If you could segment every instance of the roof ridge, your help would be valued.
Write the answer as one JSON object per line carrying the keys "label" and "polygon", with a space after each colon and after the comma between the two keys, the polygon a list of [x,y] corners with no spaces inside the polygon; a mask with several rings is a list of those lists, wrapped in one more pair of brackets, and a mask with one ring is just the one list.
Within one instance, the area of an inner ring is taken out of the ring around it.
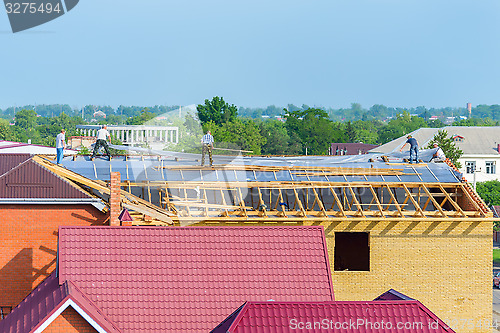
{"label": "roof ridge", "polygon": [[438,317],[424,305],[419,301],[417,300],[415,300],[421,310],[425,312],[428,316],[437,321],[440,326],[445,330],[449,332],[456,332],[442,320]]}
{"label": "roof ridge", "polygon": [[[119,332],[122,332],[119,328],[101,309],[72,281],[70,280],[65,280],[64,282],[68,287],[68,293],[71,298],[74,298],[73,294],[74,292],[75,291],[79,293],[89,305],[94,307],[97,312],[103,317],[101,318],[105,320]],[[80,303],[78,300],[74,299],[72,300],[76,303]],[[92,318],[95,320],[98,318]]]}
{"label": "roof ridge", "polygon": [[[28,162],[33,159],[33,155],[30,155],[26,160],[18,164],[18,165],[4,173],[0,175],[0,179],[4,177],[5,177],[12,172]],[[23,154],[18,154],[21,155],[25,155]]]}
{"label": "roof ridge", "polygon": [[[33,159],[33,155],[31,158],[31,159],[36,166],[40,167],[44,170],[55,176],[57,178],[63,181],[74,188],[79,191],[85,195],[90,198],[95,198],[87,192],[85,191],[79,186],[67,179],[58,175],[50,170],[40,163]],[[51,163],[53,162],[48,161]]]}

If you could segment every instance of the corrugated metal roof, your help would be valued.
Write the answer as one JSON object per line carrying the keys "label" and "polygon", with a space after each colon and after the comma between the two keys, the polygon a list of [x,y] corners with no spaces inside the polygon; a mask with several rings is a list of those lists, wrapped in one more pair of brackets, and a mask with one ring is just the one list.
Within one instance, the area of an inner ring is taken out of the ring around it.
{"label": "corrugated metal roof", "polygon": [[21,333],[32,332],[48,321],[57,310],[65,306],[66,301],[71,300],[77,305],[100,326],[110,333],[120,332],[108,318],[100,312],[100,310],[72,283],[67,281],[60,285],[55,271],[53,272],[28,295],[4,320],[0,321],[0,331],[4,333]]}
{"label": "corrugated metal roof", "polygon": [[212,333],[243,333],[266,332],[286,333],[295,331],[306,332],[331,332],[336,331],[357,333],[362,332],[388,332],[425,333],[454,332],[446,324],[419,302],[408,301],[375,301],[359,302],[355,301],[335,302],[249,302],[235,312],[226,320],[213,330]]}
{"label": "corrugated metal roof", "polygon": [[32,155],[28,154],[3,154],[1,155],[0,156],[0,176],[4,175],[7,172],[15,168],[21,164],[22,163],[30,159]]}
{"label": "corrugated metal roof", "polygon": [[333,300],[333,291],[323,228],[319,227],[191,227],[187,228],[139,227],[61,227],[59,231],[59,246],[58,267],[60,281],[71,280],[124,332],[205,332],[213,328],[244,302],[249,299],[261,301],[272,299],[279,301],[324,301]]}
{"label": "corrugated metal roof", "polygon": [[91,196],[67,181],[59,177],[32,160],[32,156],[27,154],[0,154],[0,198],[35,198],[44,199],[48,198],[53,199],[59,198],[68,199],[74,199],[91,198]]}

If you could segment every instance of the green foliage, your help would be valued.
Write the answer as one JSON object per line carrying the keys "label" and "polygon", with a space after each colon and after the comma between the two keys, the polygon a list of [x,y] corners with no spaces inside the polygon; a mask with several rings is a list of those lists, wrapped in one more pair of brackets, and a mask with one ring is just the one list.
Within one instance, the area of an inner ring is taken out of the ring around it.
{"label": "green foliage", "polygon": [[155,117],[154,113],[149,112],[149,108],[144,108],[141,112],[141,114],[137,116],[132,117],[126,120],[126,124],[129,125],[142,125],[149,121]]}
{"label": "green foliage", "polygon": [[301,143],[304,149],[307,147],[308,154],[315,155],[324,155],[328,153],[328,149],[331,143],[341,136],[339,129],[335,127],[333,123],[329,118],[327,113],[320,109],[310,108],[303,111],[297,111],[289,112],[289,116],[287,117],[286,126],[290,134],[294,132],[296,140],[297,140]]}
{"label": "green foliage", "polygon": [[488,206],[496,205],[500,205],[500,181],[496,180],[490,180],[492,181],[480,182],[476,183],[476,190],[479,195]]}
{"label": "green foliage", "polygon": [[498,126],[500,122],[496,121],[491,120],[493,119],[487,118],[483,119],[477,118],[470,118],[468,119],[463,119],[459,121],[454,122],[452,126]]}
{"label": "green foliage", "polygon": [[411,116],[407,111],[403,111],[403,113],[397,115],[396,118],[392,119],[385,128],[381,129],[380,134],[380,143],[385,143],[405,135],[415,130],[426,126],[426,123],[424,119],[416,116]]}
{"label": "green foliage", "polygon": [[[266,139],[266,143],[262,147],[262,154],[281,155],[287,154],[300,153],[302,147],[299,147],[298,151],[294,150],[294,147],[291,143],[290,136],[287,131],[286,125],[282,122],[277,120],[268,120],[270,121],[261,122],[259,126],[261,136]],[[295,148],[297,148],[296,144]]]}
{"label": "green foliage", "polygon": [[[215,147],[219,148],[240,149],[253,151],[253,154],[261,155],[261,148],[267,141],[260,133],[259,129],[254,121],[250,120],[243,120],[237,119],[234,121],[225,123],[219,126],[213,122],[206,123],[206,128],[211,131],[215,141]],[[218,151],[215,150],[214,153]]]}
{"label": "green foliage", "polygon": [[36,124],[37,120],[37,115],[35,111],[31,109],[22,109],[15,114],[15,125],[20,128],[26,130],[34,128]]}
{"label": "green foliage", "polygon": [[236,120],[237,114],[238,113],[236,105],[230,105],[224,101],[222,97],[215,96],[210,102],[207,98],[205,101],[205,105],[201,104],[197,106],[198,117],[202,125],[208,122],[213,122],[217,125],[220,125],[224,123],[230,123]]}
{"label": "green foliage", "polygon": [[433,143],[437,143],[438,145],[443,151],[446,157],[454,163],[457,168],[461,168],[461,164],[457,161],[464,152],[456,146],[452,138],[448,136],[447,130],[438,130],[438,132],[429,143],[426,149],[430,149],[433,148]]}

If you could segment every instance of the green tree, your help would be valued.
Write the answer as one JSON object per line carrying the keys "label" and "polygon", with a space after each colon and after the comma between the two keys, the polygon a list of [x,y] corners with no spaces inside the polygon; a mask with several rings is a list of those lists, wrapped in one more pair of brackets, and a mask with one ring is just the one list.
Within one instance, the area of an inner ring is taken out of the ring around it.
{"label": "green tree", "polygon": [[261,147],[266,143],[266,139],[260,133],[259,129],[254,121],[250,120],[243,120],[237,119],[234,121],[225,123],[219,126],[213,122],[209,122],[205,124],[204,129],[212,132],[215,142],[215,147],[222,148],[249,150],[253,151],[253,154],[261,155]]}
{"label": "green tree", "polygon": [[[340,130],[334,126],[333,122],[329,118],[327,113],[321,109],[313,108],[290,112],[288,117],[287,115],[286,126],[292,139],[301,142],[304,149],[307,148],[307,154],[324,155],[328,153],[328,149],[331,143],[337,141],[341,136]],[[292,135],[293,132],[296,136],[296,140]]]}
{"label": "green tree", "polygon": [[137,116],[134,116],[126,120],[126,124],[129,125],[142,125],[154,118],[155,118],[155,114],[150,112],[149,113],[149,108],[144,108],[141,112],[141,114]]}
{"label": "green tree", "polygon": [[461,164],[457,161],[464,152],[456,146],[452,138],[448,136],[447,130],[438,130],[438,131],[433,138],[425,148],[429,149],[433,148],[433,143],[437,143],[438,145],[443,151],[446,157],[452,161],[457,167],[457,168],[461,168]]}
{"label": "green tree", "polygon": [[287,129],[284,123],[280,121],[276,120],[268,120],[270,121],[261,122],[259,126],[261,135],[266,139],[266,143],[262,147],[262,154],[281,155],[286,154],[290,154],[290,151],[293,150],[290,146],[290,137],[287,131]]}
{"label": "green tree", "polygon": [[211,121],[218,125],[229,122],[235,121],[237,116],[237,108],[234,104],[232,105],[226,103],[222,97],[215,96],[211,101],[206,98],[204,106],[201,104],[197,106],[198,117],[202,125],[206,123]]}
{"label": "green tree", "polygon": [[35,127],[37,122],[37,115],[35,111],[31,109],[22,109],[15,114],[15,126],[16,126],[22,129],[27,130]]}
{"label": "green tree", "polygon": [[496,205],[500,205],[500,181],[496,180],[490,180],[492,181],[480,182],[476,183],[476,190],[479,195],[488,206]]}
{"label": "green tree", "polygon": [[347,142],[352,143],[356,142],[357,137],[357,133],[354,127],[352,125],[350,120],[346,125],[345,128],[345,135],[347,139]]}

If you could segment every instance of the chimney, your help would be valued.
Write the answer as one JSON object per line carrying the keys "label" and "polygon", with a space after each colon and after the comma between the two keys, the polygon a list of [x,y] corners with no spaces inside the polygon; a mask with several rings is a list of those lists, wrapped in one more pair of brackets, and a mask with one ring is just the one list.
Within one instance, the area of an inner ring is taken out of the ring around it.
{"label": "chimney", "polygon": [[121,211],[121,198],[120,193],[121,189],[120,187],[121,177],[119,172],[111,172],[110,187],[110,226],[120,226],[119,215]]}

